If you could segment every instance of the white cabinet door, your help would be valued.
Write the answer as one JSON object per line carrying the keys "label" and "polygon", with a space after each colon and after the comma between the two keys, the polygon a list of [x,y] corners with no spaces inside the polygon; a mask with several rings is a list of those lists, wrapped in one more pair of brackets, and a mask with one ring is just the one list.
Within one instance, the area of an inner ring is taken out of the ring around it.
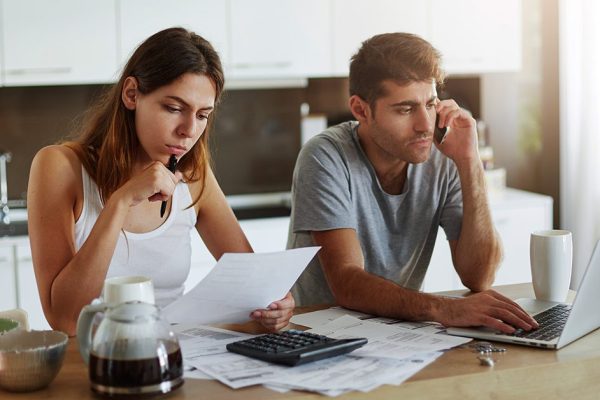
{"label": "white cabinet door", "polygon": [[332,11],[333,17],[333,74],[337,76],[347,76],[349,72],[349,64],[351,56],[355,54],[363,41],[377,34],[392,32],[407,32],[416,34],[426,39],[430,37],[429,26],[429,1],[397,0],[373,0],[366,3],[361,0],[333,0],[333,7]]}
{"label": "white cabinet door", "polygon": [[120,37],[119,61],[122,67],[137,46],[151,35],[161,30],[171,27],[180,26],[193,31],[208,40],[219,53],[222,63],[226,66],[229,59],[229,48],[227,36],[227,1],[189,0],[172,0],[168,1],[156,0],[118,0]]}
{"label": "white cabinet door", "polygon": [[478,73],[504,71],[518,71],[521,67],[521,0],[432,0],[431,18],[432,34],[432,43],[443,55],[444,67],[448,73]]}
{"label": "white cabinet door", "polygon": [[15,273],[13,251],[13,245],[0,245],[0,311],[5,310],[13,309],[17,307],[17,301],[15,282]]}
{"label": "white cabinet door", "polygon": [[440,228],[437,235],[435,247],[422,287],[422,291],[431,293],[433,292],[462,289],[463,286],[457,273],[453,265],[450,248],[443,229]]}
{"label": "white cabinet door", "polygon": [[243,220],[239,223],[255,252],[272,252],[285,250],[287,242],[287,237],[290,217],[278,217],[274,218],[267,218]]}
{"label": "white cabinet door", "polygon": [[2,20],[0,25],[2,30],[5,85],[33,85],[54,84],[105,83],[114,80],[117,65],[115,0],[56,0],[50,1],[28,0],[2,0]]}
{"label": "white cabinet door", "polygon": [[504,257],[500,267],[496,274],[494,284],[498,285],[518,283],[531,282],[531,276],[529,254],[529,244],[531,232],[536,230],[551,229],[552,225],[548,220],[548,214],[543,206],[526,206],[519,208],[501,208],[492,210],[492,214],[495,226],[503,242]]}
{"label": "white cabinet door", "polygon": [[287,78],[315,76],[326,76],[331,70],[330,35],[330,10],[328,1],[318,0],[231,0],[230,21],[231,36],[232,78]]}
{"label": "white cabinet door", "polygon": [[38,330],[51,329],[44,315],[41,304],[35,276],[29,243],[16,245],[18,296],[18,306],[23,309],[28,313],[30,328]]}

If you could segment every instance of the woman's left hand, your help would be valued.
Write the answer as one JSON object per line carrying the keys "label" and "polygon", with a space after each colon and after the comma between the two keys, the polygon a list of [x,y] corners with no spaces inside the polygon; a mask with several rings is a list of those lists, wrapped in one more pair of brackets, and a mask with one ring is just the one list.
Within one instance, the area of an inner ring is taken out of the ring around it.
{"label": "woman's left hand", "polygon": [[274,332],[279,330],[288,325],[289,321],[292,316],[295,305],[294,298],[289,291],[283,299],[271,303],[266,309],[255,310],[250,314],[250,318],[257,321],[270,331]]}

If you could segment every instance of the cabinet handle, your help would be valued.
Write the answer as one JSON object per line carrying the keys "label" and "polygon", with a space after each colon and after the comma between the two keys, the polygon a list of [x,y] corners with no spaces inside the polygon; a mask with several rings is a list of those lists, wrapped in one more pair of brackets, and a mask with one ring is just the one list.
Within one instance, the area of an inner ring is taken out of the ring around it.
{"label": "cabinet handle", "polygon": [[66,74],[71,73],[72,69],[71,67],[56,67],[52,68],[30,68],[8,69],[4,71],[8,75],[26,75],[47,74],[55,74],[57,75],[62,74]]}
{"label": "cabinet handle", "polygon": [[292,66],[292,62],[281,61],[283,62],[276,62],[254,63],[234,63],[233,66],[236,69],[264,69],[268,68],[281,69],[287,69]]}

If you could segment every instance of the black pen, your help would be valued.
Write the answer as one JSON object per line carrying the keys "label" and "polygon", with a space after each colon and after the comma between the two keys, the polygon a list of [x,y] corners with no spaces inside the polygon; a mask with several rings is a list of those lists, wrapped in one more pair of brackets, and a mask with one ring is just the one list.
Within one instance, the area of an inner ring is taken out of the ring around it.
{"label": "black pen", "polygon": [[[176,156],[172,154],[169,159],[168,165],[167,167],[171,173],[174,173],[176,169],[177,161],[177,160]],[[160,217],[162,218],[163,217],[166,210],[167,202],[168,201],[162,201],[161,206],[160,213]]]}

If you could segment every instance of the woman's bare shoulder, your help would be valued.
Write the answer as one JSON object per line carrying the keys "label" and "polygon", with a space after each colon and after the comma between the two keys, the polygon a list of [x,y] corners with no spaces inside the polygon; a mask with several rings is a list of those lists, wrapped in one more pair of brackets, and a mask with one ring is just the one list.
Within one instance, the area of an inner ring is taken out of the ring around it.
{"label": "woman's bare shoulder", "polygon": [[56,166],[57,167],[81,167],[81,163],[75,151],[71,147],[61,144],[56,145],[50,145],[43,148],[38,151],[34,158],[34,162],[40,163],[48,167]]}
{"label": "woman's bare shoulder", "polygon": [[81,178],[81,162],[74,150],[65,145],[51,145],[43,148],[38,151],[34,158],[31,166],[30,179],[34,179],[36,183],[45,185],[49,184],[56,185],[63,188],[76,188],[80,186]]}

